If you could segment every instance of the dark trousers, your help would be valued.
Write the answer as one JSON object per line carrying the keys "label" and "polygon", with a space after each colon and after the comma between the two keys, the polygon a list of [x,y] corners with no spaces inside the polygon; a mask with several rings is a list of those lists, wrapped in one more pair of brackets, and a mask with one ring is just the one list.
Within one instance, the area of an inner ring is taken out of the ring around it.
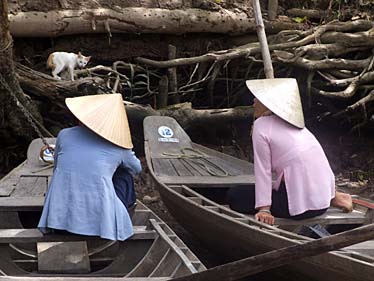
{"label": "dark trousers", "polygon": [[128,208],[133,205],[136,201],[136,196],[133,177],[128,172],[121,168],[118,168],[115,173],[113,177],[113,183],[117,197],[121,200],[124,205]]}
{"label": "dark trousers", "polygon": [[[277,191],[273,190],[272,193],[272,204],[270,209],[273,216],[281,218],[289,218],[299,220],[315,217],[321,215],[326,212],[327,208],[319,210],[310,210],[298,215],[291,216],[289,212],[288,200],[286,187],[284,182],[280,182],[282,183]],[[252,214],[252,215],[258,212],[255,208],[255,188],[252,186],[246,186],[242,187],[238,187],[232,188],[228,191],[227,196],[228,201],[230,208],[241,213]]]}

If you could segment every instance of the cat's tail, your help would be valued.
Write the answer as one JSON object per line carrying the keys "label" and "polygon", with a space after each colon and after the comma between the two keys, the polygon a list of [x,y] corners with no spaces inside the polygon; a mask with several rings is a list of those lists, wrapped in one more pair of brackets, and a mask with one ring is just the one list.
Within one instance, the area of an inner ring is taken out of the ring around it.
{"label": "cat's tail", "polygon": [[51,53],[48,58],[47,61],[47,68],[49,68],[53,70],[55,69],[55,64],[53,62],[54,55],[55,54]]}

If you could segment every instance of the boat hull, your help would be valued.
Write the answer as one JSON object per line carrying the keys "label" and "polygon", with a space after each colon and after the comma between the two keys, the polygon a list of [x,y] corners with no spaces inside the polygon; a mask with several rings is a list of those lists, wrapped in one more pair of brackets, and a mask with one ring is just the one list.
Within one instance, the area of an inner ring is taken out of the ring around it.
{"label": "boat hull", "polygon": [[[218,254],[226,257],[230,260],[235,260],[246,257],[293,245],[295,244],[294,240],[279,236],[268,231],[252,227],[248,224],[215,212],[190,200],[171,188],[158,183],[158,188],[163,201],[170,212],[176,220],[182,226],[202,243]],[[367,263],[350,258],[337,253],[329,253],[314,257],[307,258],[302,261],[289,265],[281,269],[286,272],[288,280],[299,280],[300,276],[306,277],[310,280],[329,281],[334,280],[371,281],[374,273],[374,268],[372,264]],[[289,274],[293,275],[294,279],[291,278]]]}

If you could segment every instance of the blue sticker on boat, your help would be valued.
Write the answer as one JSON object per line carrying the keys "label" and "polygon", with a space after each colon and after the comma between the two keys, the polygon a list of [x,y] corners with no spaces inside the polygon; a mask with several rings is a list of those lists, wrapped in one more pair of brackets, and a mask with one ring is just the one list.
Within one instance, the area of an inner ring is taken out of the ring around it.
{"label": "blue sticker on boat", "polygon": [[171,138],[174,134],[172,129],[166,126],[161,126],[158,128],[158,132],[162,137],[167,138]]}
{"label": "blue sticker on boat", "polygon": [[179,139],[175,138],[172,138],[174,134],[173,130],[170,128],[166,126],[161,126],[158,128],[158,132],[161,137],[157,139],[161,142],[172,142],[176,143],[179,142]]}

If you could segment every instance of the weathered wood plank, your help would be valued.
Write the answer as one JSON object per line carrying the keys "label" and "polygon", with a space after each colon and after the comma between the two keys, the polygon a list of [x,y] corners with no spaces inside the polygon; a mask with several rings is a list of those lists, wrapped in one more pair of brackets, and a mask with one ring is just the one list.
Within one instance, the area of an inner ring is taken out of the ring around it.
{"label": "weathered wood plank", "polygon": [[0,197],[0,211],[41,211],[44,203],[44,197]]}
{"label": "weathered wood plank", "polygon": [[43,197],[47,190],[47,177],[21,176],[16,188],[12,194],[12,197],[32,197],[36,196],[39,197]]}
{"label": "weathered wood plank", "polygon": [[84,241],[75,241],[73,242],[45,242],[37,243],[38,261],[38,271],[41,273],[66,273],[83,274],[91,272],[89,259],[88,254],[87,243]]}
{"label": "weathered wood plank", "polygon": [[167,175],[178,176],[178,175],[174,167],[169,160],[170,159],[156,158],[153,161],[154,169],[156,174],[162,176]]}
{"label": "weathered wood plank", "polygon": [[369,240],[371,241],[367,241],[360,243],[344,248],[346,250],[348,250],[360,253],[371,257],[371,262],[373,262],[374,264],[374,240]]}
{"label": "weathered wood plank", "polygon": [[208,176],[190,177],[168,176],[162,175],[157,178],[162,182],[168,185],[172,184],[179,185],[185,185],[196,188],[206,188],[219,187],[226,188],[234,186],[240,186],[254,184],[255,179],[253,175],[247,175],[224,177]]}
{"label": "weathered wood plank", "polygon": [[0,197],[6,197],[10,196],[10,195],[15,189],[15,187],[17,183],[18,179],[16,180],[12,181],[14,182],[8,181],[7,183],[0,185]]}
{"label": "weathered wood plank", "polygon": [[146,275],[149,276],[162,259],[167,252],[169,248],[169,246],[165,240],[164,240],[159,236],[156,241],[149,250],[147,254],[144,258],[128,275],[130,277],[138,277]]}
{"label": "weathered wood plank", "polygon": [[193,176],[193,175],[185,166],[181,160],[182,159],[170,159],[170,161],[174,167],[177,172],[179,176]]}
{"label": "weathered wood plank", "polygon": [[[217,172],[222,174],[222,170],[223,171],[227,172],[229,176],[245,175],[248,174],[248,170],[244,171],[244,169],[240,166],[236,165],[233,163],[228,162],[220,158],[214,157],[212,157],[208,159],[211,162],[219,168],[213,168],[218,171]],[[205,161],[209,162],[206,160],[205,160]]]}
{"label": "weathered wood plank", "polygon": [[183,159],[185,163],[191,167],[192,167],[195,176],[211,176],[211,174],[206,171],[206,167],[204,165],[200,160],[201,159],[191,159],[185,158],[187,159]]}
{"label": "weathered wood plank", "polygon": [[370,224],[359,228],[330,236],[310,241],[305,243],[283,248],[229,263],[219,266],[211,268],[205,271],[178,278],[171,279],[171,281],[185,281],[222,280],[234,280],[245,277],[273,268],[277,267],[308,257],[317,255],[342,248],[374,238],[374,224]]}
{"label": "weathered wood plank", "polygon": [[231,164],[241,168],[242,173],[247,174],[252,174],[254,173],[253,164],[249,162],[232,156],[204,146],[200,145],[196,143],[191,143],[192,147],[197,150],[202,152],[207,155],[211,157],[215,157],[223,160]]}
{"label": "weathered wood plank", "polygon": [[185,169],[189,171],[190,172],[192,177],[197,177],[201,176],[201,174],[197,172],[198,171],[187,162],[183,159],[179,159],[181,164],[185,167]]}
{"label": "weathered wood plank", "polygon": [[308,219],[302,220],[295,220],[279,218],[275,218],[275,225],[301,225],[322,224],[362,224],[368,222],[368,218],[365,213],[360,212],[355,210],[350,213],[345,213],[337,209],[327,211],[327,212],[323,215]]}
{"label": "weathered wood plank", "polygon": [[25,161],[15,168],[9,173],[0,180],[0,196],[5,197],[10,196],[11,192],[12,193],[20,179],[19,180],[19,175],[20,173],[24,168],[26,164],[26,161]]}
{"label": "weathered wood plank", "polygon": [[[0,243],[21,243],[44,242],[60,242],[71,241],[94,240],[103,240],[98,237],[92,236],[86,236],[71,234],[47,234],[45,235],[37,229],[0,229]],[[131,240],[156,239],[157,235],[154,230],[147,230],[141,227],[134,227],[134,235],[129,238]]]}

